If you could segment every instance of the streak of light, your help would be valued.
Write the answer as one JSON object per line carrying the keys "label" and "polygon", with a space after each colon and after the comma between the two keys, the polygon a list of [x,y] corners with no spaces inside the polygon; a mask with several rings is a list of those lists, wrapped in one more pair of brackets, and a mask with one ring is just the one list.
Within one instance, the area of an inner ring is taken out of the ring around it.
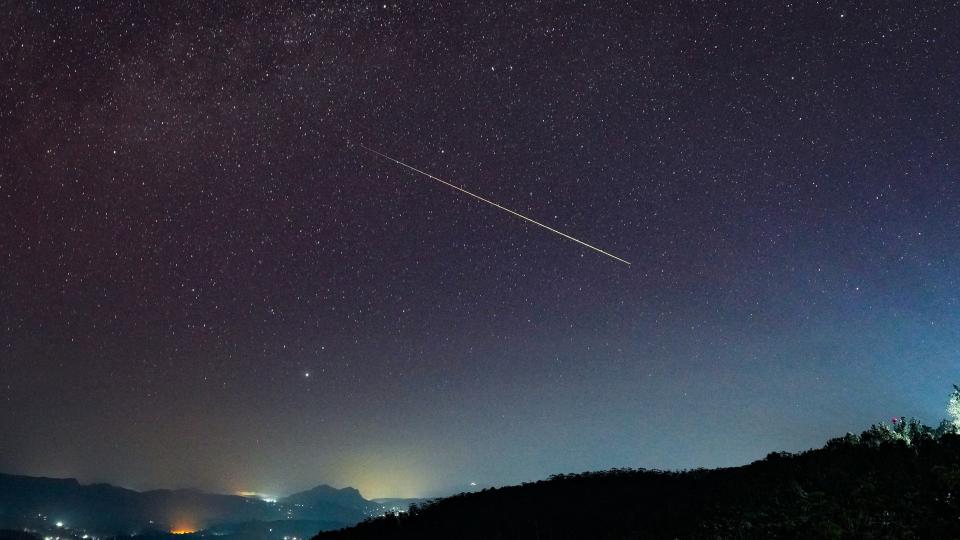
{"label": "streak of light", "polygon": [[376,154],[397,164],[443,184],[522,219],[584,246],[588,248],[625,264],[630,265],[631,263],[606,251],[571,236],[499,204],[442,179],[380,152],[360,144],[360,147],[372,153]]}

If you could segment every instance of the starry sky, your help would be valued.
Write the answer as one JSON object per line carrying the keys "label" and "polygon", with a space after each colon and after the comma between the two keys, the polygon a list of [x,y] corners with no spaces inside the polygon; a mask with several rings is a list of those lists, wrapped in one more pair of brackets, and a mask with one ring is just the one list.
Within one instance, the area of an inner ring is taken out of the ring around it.
{"label": "starry sky", "polygon": [[[0,472],[69,477],[139,488],[178,487],[285,494],[323,482],[358,487],[365,496],[427,496],[543,478],[549,474],[618,467],[681,468],[743,464],[775,450],[798,451],[897,414],[938,422],[952,383],[960,383],[960,86],[960,6],[955,2],[677,2],[357,3],[23,2],[5,4],[0,31]],[[362,150],[362,143],[626,259],[629,267]]]}

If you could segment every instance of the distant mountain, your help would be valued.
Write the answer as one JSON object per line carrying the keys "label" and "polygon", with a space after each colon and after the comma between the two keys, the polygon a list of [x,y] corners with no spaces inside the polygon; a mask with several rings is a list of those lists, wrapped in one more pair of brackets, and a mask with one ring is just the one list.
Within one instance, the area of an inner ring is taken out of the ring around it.
{"label": "distant mountain", "polygon": [[501,539],[753,538],[960,538],[960,435],[938,432],[917,423],[904,425],[902,419],[895,429],[878,425],[859,436],[851,435],[831,441],[823,448],[798,454],[772,453],[767,458],[742,467],[681,472],[622,470],[557,476],[545,481],[460,495],[428,503],[405,514],[389,514],[345,530],[320,533],[314,540]]}
{"label": "distant mountain", "polygon": [[384,508],[377,503],[364,499],[357,489],[350,487],[337,489],[327,485],[321,485],[309,490],[301,492],[282,498],[278,502],[296,508],[311,515],[323,515],[327,519],[336,520],[344,522],[357,522],[369,517],[381,514]]}
{"label": "distant mountain", "polygon": [[323,528],[337,528],[350,525],[382,512],[382,506],[365,499],[353,488],[336,489],[328,486],[321,486],[275,502],[233,495],[212,494],[194,490],[156,490],[139,492],[106,484],[83,485],[73,479],[54,479],[0,474],[0,529],[29,529],[39,531],[55,530],[58,521],[66,528],[80,530],[99,535],[136,534],[145,531],[170,531],[185,532],[218,527],[241,529],[239,525],[247,522],[300,521],[320,525],[310,535]]}

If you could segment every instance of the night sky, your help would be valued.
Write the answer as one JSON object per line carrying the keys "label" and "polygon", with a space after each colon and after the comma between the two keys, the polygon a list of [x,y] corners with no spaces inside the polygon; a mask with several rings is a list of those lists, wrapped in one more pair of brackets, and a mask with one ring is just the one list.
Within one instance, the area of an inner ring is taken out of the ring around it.
{"label": "night sky", "polygon": [[[323,482],[358,487],[365,496],[423,496],[538,479],[555,473],[619,467],[680,468],[742,464],[776,450],[798,451],[898,414],[938,422],[952,384],[960,381],[960,5],[954,2],[585,3],[493,3],[283,4],[174,2],[3,2],[0,34],[0,472],[68,477],[138,488],[178,487],[285,494]],[[363,150],[362,143],[628,260],[627,266]]]}

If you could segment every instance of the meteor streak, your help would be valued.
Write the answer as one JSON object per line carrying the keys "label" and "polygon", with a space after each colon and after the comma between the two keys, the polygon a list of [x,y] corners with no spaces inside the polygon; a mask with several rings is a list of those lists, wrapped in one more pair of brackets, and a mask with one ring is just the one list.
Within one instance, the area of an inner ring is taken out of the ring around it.
{"label": "meteor streak", "polygon": [[421,170],[380,152],[359,144],[360,147],[404,167],[429,178],[470,196],[547,230],[579,244],[625,264],[630,265],[631,263],[606,251],[571,236],[512,210],[483,197]]}

